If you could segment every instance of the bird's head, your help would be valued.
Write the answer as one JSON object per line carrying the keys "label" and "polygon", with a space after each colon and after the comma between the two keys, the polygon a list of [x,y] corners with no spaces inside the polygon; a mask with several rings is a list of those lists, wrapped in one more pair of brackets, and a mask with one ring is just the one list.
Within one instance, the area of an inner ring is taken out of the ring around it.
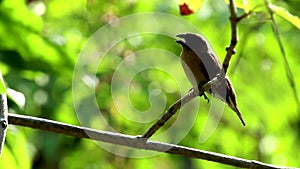
{"label": "bird's head", "polygon": [[176,40],[176,42],[180,44],[184,47],[187,47],[195,51],[195,52],[199,51],[204,52],[211,52],[212,49],[211,48],[207,41],[206,42],[205,38],[198,34],[190,33],[186,33],[182,34],[178,34],[176,37],[183,38],[179,40]]}

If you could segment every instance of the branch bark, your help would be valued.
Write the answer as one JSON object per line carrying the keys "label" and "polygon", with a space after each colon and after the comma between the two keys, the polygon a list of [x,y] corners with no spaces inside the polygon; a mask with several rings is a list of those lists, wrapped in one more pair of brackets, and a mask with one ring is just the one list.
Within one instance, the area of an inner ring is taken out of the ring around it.
{"label": "branch bark", "polygon": [[121,145],[138,149],[142,149],[155,151],[185,156],[191,158],[195,158],[207,160],[229,165],[243,168],[262,169],[278,169],[289,168],[287,167],[283,167],[267,164],[257,161],[253,160],[249,160],[212,152],[181,146],[154,141],[149,140],[133,136],[117,133],[92,129],[84,127],[76,126],[64,123],[51,120],[28,116],[13,114],[8,113],[8,120],[9,124],[24,126],[36,129],[39,129],[56,133],[82,138],[93,139],[91,140],[101,141],[113,144]]}
{"label": "branch bark", "polygon": [[226,74],[227,70],[229,66],[229,63],[233,54],[235,53],[235,47],[238,41],[238,36],[237,23],[242,19],[238,17],[237,14],[235,2],[235,0],[230,0],[229,8],[230,10],[230,14],[231,32],[231,39],[230,46],[226,48],[227,52],[225,58],[223,62],[223,70],[219,73],[224,73],[224,77]]}
{"label": "branch bark", "polygon": [[7,113],[8,114],[7,97],[6,94],[0,94],[0,154],[1,156],[2,151],[5,141],[6,132],[8,123],[7,120],[8,122],[7,115],[8,117]]}
{"label": "branch bark", "polygon": [[184,105],[196,97],[204,94],[204,91],[206,91],[210,89],[212,85],[214,85],[220,82],[222,77],[220,76],[218,76],[214,78],[213,79],[202,86],[197,90],[196,90],[192,88],[190,90],[187,94],[178,100],[172,105],[170,106],[163,116],[162,116],[140,137],[143,138],[149,138],[161,127]]}
{"label": "branch bark", "polygon": [[193,89],[191,89],[187,94],[178,100],[172,105],[168,109],[163,116],[162,116],[140,137],[145,138],[149,138],[161,127],[165,124],[165,122],[169,120],[181,107],[190,101],[194,98],[198,96],[198,93]]}

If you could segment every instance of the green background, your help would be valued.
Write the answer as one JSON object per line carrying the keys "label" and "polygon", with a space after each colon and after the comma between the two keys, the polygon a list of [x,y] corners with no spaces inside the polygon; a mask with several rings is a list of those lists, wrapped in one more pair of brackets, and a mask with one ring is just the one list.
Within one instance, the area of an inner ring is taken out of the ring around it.
{"label": "green background", "polygon": [[[80,125],[74,110],[72,95],[72,80],[73,72],[78,55],[91,35],[113,19],[142,12],[158,12],[175,15],[189,21],[198,27],[212,45],[222,62],[226,53],[225,49],[230,41],[230,34],[229,13],[227,5],[221,1],[206,1],[198,12],[189,16],[180,16],[177,1],[117,0],[111,1],[81,0],[76,1],[68,0],[23,1],[19,0],[0,0],[0,68],[7,86],[24,94],[26,101],[24,108],[9,100],[9,112],[51,119],[76,125]],[[299,109],[294,98],[294,94],[287,78],[283,59],[277,42],[273,32],[271,22],[265,9],[261,9],[255,16],[243,20],[239,25],[239,41],[229,67],[228,74],[232,81],[238,97],[239,106],[247,124],[246,128],[242,126],[234,113],[227,107],[217,128],[206,142],[199,143],[199,135],[206,120],[209,104],[203,99],[196,121],[189,133],[179,144],[182,145],[268,163],[290,166],[300,166],[300,126]],[[226,165],[173,155],[163,154],[147,158],[126,158],[115,155],[104,150],[92,141],[32,129],[19,126],[9,125],[6,141],[0,160],[0,168],[44,168],[63,168],[67,169],[86,168],[172,168],[235,168]],[[128,53],[133,52],[146,48],[157,48],[166,49],[179,56],[181,50],[180,46],[168,38],[146,37],[140,41],[125,42],[109,54],[114,57],[103,64],[103,68],[96,73],[100,81],[96,89],[96,96],[99,107],[105,113],[105,117],[113,128],[122,133],[137,135],[146,130],[153,122],[146,124],[136,124],[117,114],[111,97],[110,84],[115,67]],[[130,99],[133,105],[140,110],[145,110],[149,107],[148,94],[148,86],[151,81],[158,81],[166,97],[168,106],[179,98],[181,93],[169,81],[171,77],[155,71],[142,78],[136,79],[139,91],[131,93]],[[279,27],[280,33],[297,88],[299,89],[300,75],[300,50],[299,46],[300,32],[293,25],[279,17],[275,17]],[[276,1],[275,3],[285,8],[299,17],[299,1]],[[187,89],[192,86],[186,81]],[[171,120],[167,125],[173,125]],[[170,25],[171,29],[177,25]],[[182,71],[181,66],[177,71]],[[265,2],[261,1],[262,7]]]}

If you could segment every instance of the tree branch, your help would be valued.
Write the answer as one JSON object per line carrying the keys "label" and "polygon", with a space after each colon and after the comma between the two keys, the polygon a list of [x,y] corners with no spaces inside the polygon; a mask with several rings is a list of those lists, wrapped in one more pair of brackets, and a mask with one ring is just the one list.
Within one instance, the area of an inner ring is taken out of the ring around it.
{"label": "tree branch", "polygon": [[163,152],[171,154],[175,154],[185,156],[191,158],[195,158],[207,160],[238,167],[246,168],[267,169],[282,169],[287,167],[276,166],[252,160],[248,160],[231,156],[221,154],[187,147],[153,141],[133,136],[117,133],[92,129],[84,127],[76,126],[64,123],[51,120],[28,116],[13,114],[8,113],[8,118],[9,124],[24,126],[28,127],[67,135],[82,138],[93,139],[91,140],[101,141],[113,144],[121,145],[134,148],[141,149]]}
{"label": "tree branch", "polygon": [[7,98],[6,94],[0,94],[0,154],[1,156],[3,146],[5,142],[5,139],[8,121],[7,117],[8,111],[7,102]]}
{"label": "tree branch", "polygon": [[229,67],[229,63],[233,54],[235,54],[235,47],[238,41],[238,31],[237,26],[238,22],[239,22],[250,14],[251,12],[243,14],[242,16],[237,16],[237,12],[236,7],[235,0],[230,0],[229,8],[230,10],[230,15],[231,33],[231,39],[230,46],[226,48],[227,52],[225,58],[223,62],[223,69],[220,73],[224,75],[225,77],[228,67]]}
{"label": "tree branch", "polygon": [[229,8],[230,10],[230,14],[231,32],[231,39],[230,46],[226,48],[227,52],[225,58],[223,62],[223,71],[222,69],[221,73],[224,73],[224,77],[226,73],[229,66],[229,63],[232,56],[235,52],[235,47],[237,43],[238,39],[237,30],[237,25],[239,18],[237,17],[237,13],[236,9],[235,0],[230,0]]}
{"label": "tree branch", "polygon": [[194,98],[198,96],[198,93],[192,88],[187,94],[178,100],[172,105],[169,108],[165,113],[165,114],[158,119],[155,124],[154,124],[140,137],[145,138],[149,138],[160,128],[165,124],[165,122],[169,120],[181,107],[190,101]]}

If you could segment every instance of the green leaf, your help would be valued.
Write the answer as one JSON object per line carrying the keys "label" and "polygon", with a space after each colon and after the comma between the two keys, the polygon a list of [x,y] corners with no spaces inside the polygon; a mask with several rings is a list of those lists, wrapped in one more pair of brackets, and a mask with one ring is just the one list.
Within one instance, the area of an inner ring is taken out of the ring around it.
{"label": "green leaf", "polygon": [[[247,14],[253,7],[253,2],[249,1],[249,2],[246,0],[236,0],[235,3],[236,3],[236,7],[243,9],[244,9],[244,10]],[[224,0],[226,4],[229,4],[230,3],[229,0]]]}
{"label": "green leaf", "polygon": [[0,72],[0,94],[2,94],[6,93],[6,89],[4,81],[2,75],[1,70]]}
{"label": "green leaf", "polygon": [[288,12],[285,8],[279,7],[275,5],[271,4],[270,3],[268,7],[276,14],[289,22],[295,26],[299,29],[300,29],[300,21],[299,17],[295,16]]}
{"label": "green leaf", "polygon": [[7,89],[7,94],[9,98],[13,100],[19,107],[21,109],[23,109],[25,105],[25,97],[23,93],[16,91],[10,88]]}
{"label": "green leaf", "polygon": [[[264,3],[261,1],[245,0],[235,0],[235,4],[237,8],[243,9],[246,12],[244,13],[249,13],[250,11],[253,12],[261,12],[265,10]],[[223,1],[227,4],[230,4],[230,1],[229,0],[225,0]]]}

